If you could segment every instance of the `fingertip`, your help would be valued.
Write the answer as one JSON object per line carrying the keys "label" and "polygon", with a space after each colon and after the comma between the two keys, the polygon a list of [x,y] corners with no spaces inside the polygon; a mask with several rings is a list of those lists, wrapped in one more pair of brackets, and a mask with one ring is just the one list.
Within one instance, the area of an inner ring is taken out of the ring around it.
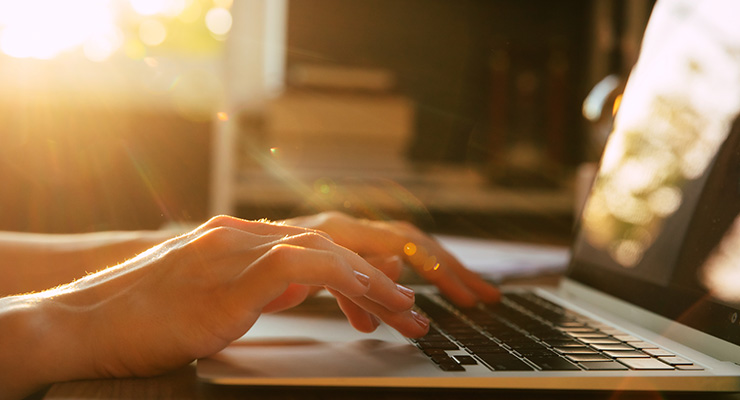
{"label": "fingertip", "polygon": [[350,323],[354,328],[360,332],[365,333],[372,333],[377,329],[380,324],[378,318],[371,314],[367,313],[362,317],[354,317],[350,319]]}
{"label": "fingertip", "polygon": [[403,271],[404,263],[403,259],[400,256],[394,255],[395,256],[379,258],[381,257],[367,257],[366,260],[372,265],[376,268],[380,270],[393,281],[397,281],[400,277]]}
{"label": "fingertip", "polygon": [[501,291],[496,287],[487,283],[484,283],[477,288],[477,292],[481,302],[486,303],[495,303],[501,301]]}
{"label": "fingertip", "polygon": [[461,307],[466,308],[474,307],[479,302],[479,298],[471,292],[467,290],[460,290],[453,294],[446,294],[454,303]]}
{"label": "fingertip", "polygon": [[410,314],[415,324],[413,329],[411,329],[404,333],[407,337],[414,338],[419,338],[424,336],[428,333],[429,329],[430,323],[429,319],[423,315],[413,310],[410,313]]}

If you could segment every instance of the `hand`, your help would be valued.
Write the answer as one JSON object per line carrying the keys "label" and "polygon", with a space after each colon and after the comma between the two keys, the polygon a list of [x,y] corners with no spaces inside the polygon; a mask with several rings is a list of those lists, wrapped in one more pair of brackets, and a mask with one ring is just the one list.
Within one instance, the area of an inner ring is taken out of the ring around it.
{"label": "hand", "polygon": [[410,223],[397,221],[386,222],[357,219],[338,212],[327,212],[316,215],[285,220],[287,224],[320,230],[330,235],[334,242],[356,252],[395,279],[400,275],[400,266],[392,260],[401,258],[429,282],[439,287],[440,291],[452,300],[462,306],[471,306],[478,302],[496,302],[500,297],[500,292],[494,287],[482,280],[478,275],[464,267],[459,261],[440,246],[438,242],[423,233]]}
{"label": "hand", "polygon": [[398,285],[355,253],[334,243],[324,234],[309,229],[223,217],[216,217],[190,233],[165,242],[127,262],[53,290],[33,296],[50,311],[47,315],[65,325],[65,331],[75,334],[59,341],[71,351],[64,359],[84,360],[86,364],[65,370],[67,380],[91,377],[152,375],[217,352],[245,333],[263,312],[287,307],[304,299],[307,286],[323,286],[336,294],[351,323],[365,330],[372,330],[377,324],[374,315],[408,337],[424,336],[428,328],[428,320],[413,311],[413,291]]}

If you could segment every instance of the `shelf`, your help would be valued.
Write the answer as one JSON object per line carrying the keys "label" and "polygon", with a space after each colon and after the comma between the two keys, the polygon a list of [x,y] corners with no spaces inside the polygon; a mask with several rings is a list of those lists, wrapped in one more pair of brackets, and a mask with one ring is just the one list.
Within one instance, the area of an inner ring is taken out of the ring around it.
{"label": "shelf", "polygon": [[502,213],[544,215],[553,214],[566,215],[573,212],[574,196],[570,189],[511,188],[491,186],[475,171],[465,168],[454,168],[436,167],[423,170],[390,173],[381,171],[350,171],[298,169],[266,172],[261,170],[241,171],[237,179],[234,194],[237,203],[242,206],[254,206],[267,205],[278,208],[295,208],[309,203],[314,209],[354,209],[358,207],[394,212],[419,209],[431,212],[460,213]]}

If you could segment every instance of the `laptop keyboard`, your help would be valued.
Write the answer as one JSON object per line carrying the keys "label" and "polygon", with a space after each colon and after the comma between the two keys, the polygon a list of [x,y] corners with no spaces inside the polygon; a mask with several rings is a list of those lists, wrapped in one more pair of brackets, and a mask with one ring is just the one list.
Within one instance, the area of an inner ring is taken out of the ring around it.
{"label": "laptop keyboard", "polygon": [[412,341],[444,371],[464,371],[466,365],[482,364],[495,371],[571,371],[668,370],[699,370],[703,368],[674,354],[617,329],[564,308],[530,292],[505,293],[499,304],[482,305],[475,308],[459,309],[440,298],[417,294],[415,305],[432,320],[428,335]]}

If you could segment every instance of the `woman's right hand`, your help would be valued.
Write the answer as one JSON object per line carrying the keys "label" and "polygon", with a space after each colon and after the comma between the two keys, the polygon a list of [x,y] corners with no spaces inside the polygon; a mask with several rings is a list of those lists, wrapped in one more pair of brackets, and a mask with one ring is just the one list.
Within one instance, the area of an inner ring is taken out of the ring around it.
{"label": "woman's right hand", "polygon": [[[68,285],[37,294],[14,297],[13,304],[40,310],[52,347],[42,352],[33,352],[45,360],[30,367],[57,374],[36,374],[40,384],[63,380],[103,377],[146,376],[163,372],[217,352],[249,330],[261,313],[291,306],[303,300],[310,286],[323,286],[339,296],[340,302],[352,301],[353,307],[342,307],[353,325],[362,330],[372,330],[377,324],[369,315],[374,315],[408,337],[420,337],[428,331],[428,320],[411,310],[414,300],[411,290],[398,285],[355,253],[334,243],[324,234],[313,230],[269,223],[247,221],[229,217],[216,217],[193,231],[163,243],[120,265],[100,271]],[[357,306],[365,312],[356,312]]]}

